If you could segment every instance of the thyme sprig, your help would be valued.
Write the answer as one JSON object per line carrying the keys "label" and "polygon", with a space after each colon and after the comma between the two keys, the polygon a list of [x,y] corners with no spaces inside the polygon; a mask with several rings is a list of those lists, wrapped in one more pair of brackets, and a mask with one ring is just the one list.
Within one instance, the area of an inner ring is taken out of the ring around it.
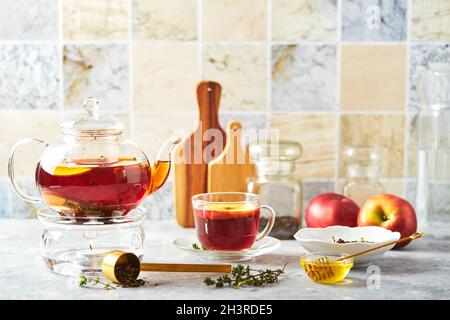
{"label": "thyme sprig", "polygon": [[110,282],[108,281],[102,282],[98,276],[94,277],[89,277],[83,274],[80,275],[79,286],[82,287],[93,287],[101,285],[103,286],[103,288],[107,290],[116,289],[120,287],[125,288],[138,287],[142,286],[146,284],[146,282],[144,279],[126,278],[125,278],[123,283],[118,284],[114,285]]}
{"label": "thyme sprig", "polygon": [[89,277],[83,274],[80,275],[79,286],[82,287],[92,287],[100,285],[104,286],[102,287],[107,290],[116,289],[116,287],[112,285],[109,281],[104,282],[100,280],[99,276],[93,277]]}
{"label": "thyme sprig", "polygon": [[252,269],[248,266],[239,265],[235,267],[233,267],[230,275],[224,275],[214,280],[208,277],[204,279],[204,284],[208,286],[213,286],[220,288],[227,286],[231,286],[237,289],[244,286],[248,286],[261,287],[266,285],[275,283],[279,282],[279,278],[284,272],[287,263],[285,263],[282,268],[274,270],[268,269],[262,270]]}

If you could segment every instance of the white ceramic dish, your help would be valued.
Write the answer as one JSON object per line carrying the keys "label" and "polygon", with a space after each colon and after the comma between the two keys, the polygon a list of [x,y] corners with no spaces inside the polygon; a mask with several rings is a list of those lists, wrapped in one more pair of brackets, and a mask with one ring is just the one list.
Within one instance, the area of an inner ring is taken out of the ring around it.
{"label": "white ceramic dish", "polygon": [[281,242],[277,239],[268,236],[260,240],[255,242],[251,248],[243,250],[236,251],[214,250],[193,249],[193,243],[200,244],[196,238],[180,238],[176,239],[173,243],[177,248],[190,252],[193,254],[198,255],[208,260],[218,261],[222,262],[245,261],[261,255],[266,254],[276,249],[280,246]]}
{"label": "white ceramic dish", "polygon": [[[382,244],[400,239],[400,233],[391,231],[381,227],[371,226],[361,227],[332,226],[325,228],[302,228],[295,234],[295,238],[308,252],[316,252],[336,254],[352,254],[369,249]],[[393,248],[394,244],[357,257],[355,257],[355,265],[360,266],[366,265],[371,263],[382,256],[385,252]],[[347,241],[357,241],[363,238],[367,242],[335,243],[340,239]],[[335,241],[333,241],[334,236]]]}

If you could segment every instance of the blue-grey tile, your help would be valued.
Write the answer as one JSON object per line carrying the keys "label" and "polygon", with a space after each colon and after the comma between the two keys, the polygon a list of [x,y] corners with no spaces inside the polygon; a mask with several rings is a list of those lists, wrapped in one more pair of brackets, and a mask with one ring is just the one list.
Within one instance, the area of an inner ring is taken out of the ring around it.
{"label": "blue-grey tile", "polygon": [[431,63],[439,62],[442,63],[449,63],[450,59],[450,44],[449,43],[445,44],[416,44],[411,46],[410,57],[410,70],[409,74],[410,82],[410,94],[409,109],[411,110],[418,109],[420,102],[417,91],[417,80],[415,76],[419,68],[423,67],[427,67]]}
{"label": "blue-grey tile", "polygon": [[401,41],[406,39],[407,21],[406,23],[407,0],[346,0],[342,2],[342,40],[347,41]]}
{"label": "blue-grey tile", "polygon": [[[5,178],[0,178],[0,218],[31,218],[36,216],[36,210],[40,205],[31,204],[19,198],[10,185],[9,181]],[[20,186],[28,193],[36,193],[36,190],[34,186],[34,179],[19,179]]]}
{"label": "blue-grey tile", "polygon": [[151,220],[169,220],[174,219],[173,206],[173,181],[166,181],[162,188],[150,195],[144,200],[142,204],[147,210],[147,218]]}
{"label": "blue-grey tile", "polygon": [[409,180],[405,182],[405,190],[404,195],[405,193],[405,199],[414,206],[415,206],[417,190],[417,184],[416,180]]}
{"label": "blue-grey tile", "polygon": [[319,181],[309,180],[303,182],[303,207],[302,222],[302,226],[306,226],[305,221],[305,210],[310,201],[316,196],[323,193],[335,192],[335,182],[331,180],[327,181]]}
{"label": "blue-grey tile", "polygon": [[55,109],[58,107],[59,95],[59,60],[57,46],[52,44],[4,44],[0,46],[0,109],[17,109],[24,110],[47,109]]}
{"label": "blue-grey tile", "polygon": [[[226,129],[227,125],[230,120],[236,120],[240,121],[242,126],[243,132],[242,138],[243,144],[247,144],[249,142],[255,141],[259,135],[260,136],[266,137],[266,133],[262,130],[267,130],[267,116],[263,113],[248,114],[225,112],[220,114],[220,121],[222,128]],[[267,135],[268,138],[268,132]]]}
{"label": "blue-grey tile", "polygon": [[336,47],[332,45],[321,45],[301,44],[299,45],[276,45],[272,47],[272,99],[271,106],[272,110],[283,111],[311,111],[336,110]]}

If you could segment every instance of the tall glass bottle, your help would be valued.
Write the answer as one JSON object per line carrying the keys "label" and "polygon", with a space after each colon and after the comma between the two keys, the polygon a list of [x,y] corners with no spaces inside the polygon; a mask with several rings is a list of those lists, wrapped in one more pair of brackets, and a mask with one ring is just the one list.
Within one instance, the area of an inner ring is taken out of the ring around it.
{"label": "tall glass bottle", "polygon": [[429,65],[428,68],[419,70],[416,74],[418,86],[418,93],[420,101],[419,111],[417,117],[417,179],[416,208],[418,215],[420,229],[437,238],[450,238],[450,64],[435,63]]}
{"label": "tall glass bottle", "polygon": [[[280,239],[293,239],[293,235],[297,232],[300,227],[301,222],[302,200],[302,182],[294,177],[295,165],[295,161],[301,156],[302,150],[301,145],[294,141],[282,140],[277,143],[272,143],[268,141],[250,144],[249,150],[252,161],[255,163],[257,176],[249,180],[247,186],[248,192],[260,194],[263,203],[272,207],[276,213],[275,223],[270,235]],[[260,224],[265,225],[264,220]]]}

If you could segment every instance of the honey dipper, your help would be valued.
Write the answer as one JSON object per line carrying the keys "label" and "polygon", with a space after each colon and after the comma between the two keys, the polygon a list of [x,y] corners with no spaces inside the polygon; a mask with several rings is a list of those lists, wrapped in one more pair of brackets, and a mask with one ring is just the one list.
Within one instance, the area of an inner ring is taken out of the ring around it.
{"label": "honey dipper", "polygon": [[168,272],[216,272],[227,273],[231,272],[231,265],[223,264],[182,264],[160,263],[141,263],[139,259],[135,254],[118,250],[115,250],[105,255],[102,264],[102,271],[104,276],[109,280],[116,283],[125,283],[130,281],[134,281],[138,278],[140,271],[153,271],[159,272],[163,271]]}
{"label": "honey dipper", "polygon": [[[408,236],[395,241],[390,242],[368,249],[354,254],[331,260],[326,257],[322,257],[305,264],[304,268],[308,276],[312,279],[317,282],[322,282],[327,283],[327,280],[335,277],[336,275],[333,270],[333,263],[340,262],[348,259],[352,259],[357,256],[388,246],[398,243],[414,240],[423,236],[425,234],[421,232],[417,232]],[[340,276],[344,278],[352,266],[350,265],[345,273],[342,273]]]}
{"label": "honey dipper", "polygon": [[408,236],[395,241],[394,241],[378,246],[362,251],[358,253],[347,256],[343,258],[338,259],[335,261],[339,261],[354,257],[373,251],[390,245],[413,240],[421,237],[425,234],[422,232],[417,232]]}

